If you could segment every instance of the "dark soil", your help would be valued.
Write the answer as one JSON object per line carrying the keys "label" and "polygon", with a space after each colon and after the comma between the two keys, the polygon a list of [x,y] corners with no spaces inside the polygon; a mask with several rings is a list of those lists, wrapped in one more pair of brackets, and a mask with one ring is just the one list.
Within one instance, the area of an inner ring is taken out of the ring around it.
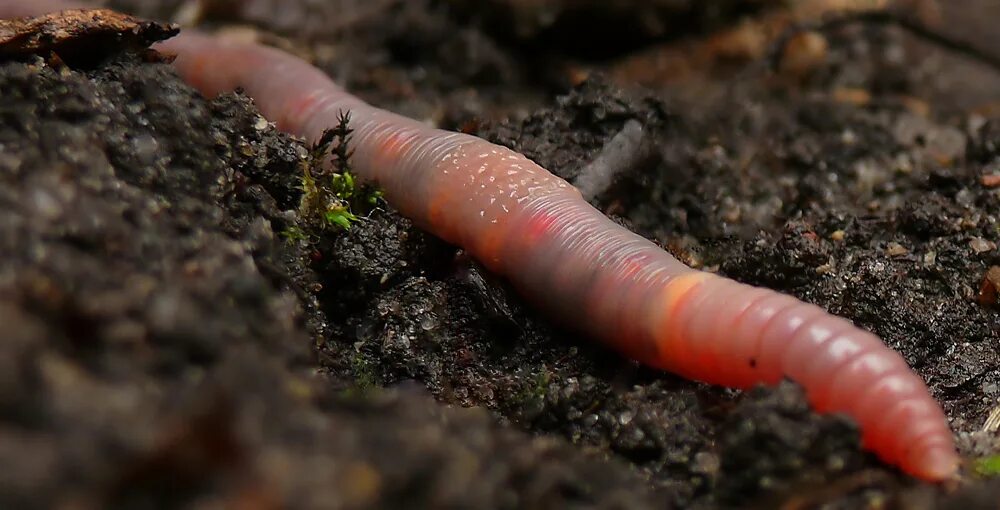
{"label": "dark soil", "polygon": [[[741,393],[694,383],[636,365],[545,320],[465,254],[414,227],[386,205],[344,232],[312,232],[307,242],[284,236],[295,223],[305,146],[262,121],[250,100],[236,93],[205,101],[142,50],[109,47],[85,66],[32,56],[0,62],[0,324],[0,466],[0,508],[892,508],[998,508],[1000,485],[967,467],[960,482],[931,487],[912,480],[859,449],[857,430],[843,417],[814,415],[793,383]],[[1000,114],[995,114],[1000,72],[894,26],[848,23],[822,33],[829,50],[801,72],[772,73],[762,58],[708,60],[688,74],[631,80],[623,61],[652,53],[698,55],[703,42],[747,19],[767,19],[782,2],[584,2],[587,8],[568,8],[572,2],[387,0],[205,2],[201,22],[211,28],[253,25],[262,39],[311,59],[364,98],[384,107],[474,133],[522,152],[572,181],[633,121],[643,125],[640,151],[594,199],[595,205],[694,265],[796,295],[872,330],[905,356],[942,402],[969,460],[1000,453],[996,432],[980,430],[1000,397],[1000,306],[983,277],[1000,259],[999,191],[981,178],[1000,171]],[[942,33],[991,48],[991,27],[977,22],[1000,13],[989,1],[953,3],[935,25]],[[114,6],[145,16],[172,20],[183,1],[119,1]],[[604,14],[617,28],[591,37]],[[625,26],[633,38],[614,37]]]}

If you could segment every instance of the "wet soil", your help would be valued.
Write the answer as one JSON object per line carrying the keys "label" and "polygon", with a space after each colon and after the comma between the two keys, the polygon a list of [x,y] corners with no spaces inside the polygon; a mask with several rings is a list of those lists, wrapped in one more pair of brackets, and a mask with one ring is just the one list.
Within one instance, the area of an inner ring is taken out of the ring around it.
{"label": "wet soil", "polygon": [[[906,477],[861,450],[854,425],[842,417],[815,415],[793,383],[741,393],[694,383],[634,364],[544,319],[461,251],[416,228],[387,205],[376,209],[346,232],[313,232],[306,242],[284,236],[297,221],[298,182],[306,146],[272,129],[238,93],[206,101],[182,83],[166,65],[128,48],[103,48],[105,56],[81,66],[31,56],[0,63],[1,307],[6,340],[0,344],[0,464],[20,467],[0,473],[0,507],[25,508],[747,508],[996,508],[1000,485],[966,468],[962,482],[929,487]],[[650,9],[632,17],[636,1],[609,2],[572,10],[564,2],[308,1],[203,2],[210,8],[195,16],[179,1],[121,1],[114,6],[148,17],[199,22],[212,29],[241,30],[308,58],[372,103],[511,146],[572,181],[633,121],[642,124],[640,151],[593,200],[597,207],[694,265],[793,294],[872,330],[905,356],[944,405],[968,460],[1000,452],[995,432],[980,430],[1000,397],[1000,306],[983,277],[1000,261],[999,190],[982,178],[1000,171],[1000,116],[994,116],[1000,72],[892,26],[854,23],[821,33],[826,51],[805,54],[796,70],[774,73],[760,59],[714,58],[689,64],[685,75],[630,75],[638,57],[705,54],[699,45],[722,31],[771,15],[781,2],[641,2]],[[965,0],[936,20],[941,31],[989,46],[989,3]],[[614,44],[591,36],[604,4],[618,24],[659,19]]]}

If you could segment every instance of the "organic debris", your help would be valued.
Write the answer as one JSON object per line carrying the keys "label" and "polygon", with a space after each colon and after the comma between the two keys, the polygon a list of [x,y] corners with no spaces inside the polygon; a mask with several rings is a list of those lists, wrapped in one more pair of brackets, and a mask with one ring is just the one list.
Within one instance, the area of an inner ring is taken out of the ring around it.
{"label": "organic debris", "polygon": [[1000,305],[1000,266],[992,266],[985,274],[981,282],[977,300],[982,306],[996,306]]}
{"label": "organic debris", "polygon": [[19,58],[35,55],[45,57],[55,54],[63,61],[72,66],[90,64],[110,54],[142,48],[146,48],[155,42],[170,38],[180,31],[176,25],[143,20],[113,11],[101,9],[80,9],[64,11],[33,18],[21,18],[10,20],[0,20],[0,60]]}

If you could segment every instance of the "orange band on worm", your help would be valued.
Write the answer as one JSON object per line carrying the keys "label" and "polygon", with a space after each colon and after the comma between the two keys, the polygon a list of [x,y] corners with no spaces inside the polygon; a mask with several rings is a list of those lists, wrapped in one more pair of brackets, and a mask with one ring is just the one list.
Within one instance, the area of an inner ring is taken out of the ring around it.
{"label": "orange band on worm", "polygon": [[686,302],[685,297],[689,296],[692,290],[714,276],[709,273],[698,271],[688,273],[680,276],[667,283],[659,300],[660,313],[652,337],[657,345],[658,359],[654,361],[657,365],[678,373],[684,373],[684,367],[687,356],[679,347],[683,344],[680,341],[681,329],[677,319],[680,310]]}

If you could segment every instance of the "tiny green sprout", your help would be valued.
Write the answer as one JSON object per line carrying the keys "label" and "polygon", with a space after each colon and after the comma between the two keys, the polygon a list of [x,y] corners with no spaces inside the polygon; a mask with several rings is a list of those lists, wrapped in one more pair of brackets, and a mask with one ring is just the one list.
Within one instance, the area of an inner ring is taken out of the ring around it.
{"label": "tiny green sprout", "polygon": [[552,374],[546,367],[540,372],[533,375],[527,383],[522,386],[516,398],[523,402],[541,402],[545,397],[548,388],[552,381]]}
{"label": "tiny green sprout", "polygon": [[355,191],[355,182],[353,176],[349,171],[345,170],[342,174],[334,174],[332,183],[334,187],[334,191],[338,196],[338,197],[346,199],[351,197]]}
{"label": "tiny green sprout", "polygon": [[1000,455],[994,455],[992,456],[986,457],[975,460],[973,466],[974,471],[981,477],[995,477],[1000,475]]}
{"label": "tiny green sprout", "polygon": [[306,224],[321,229],[328,227],[343,229],[349,229],[351,224],[361,220],[355,211],[368,211],[375,207],[382,196],[381,192],[371,186],[359,185],[349,166],[349,162],[352,152],[348,147],[353,130],[349,127],[350,117],[349,112],[342,112],[335,127],[326,130],[317,142],[310,147],[308,156],[304,162],[301,179],[301,188],[303,192],[300,205],[300,216]]}
{"label": "tiny green sprout", "polygon": [[344,229],[350,229],[351,223],[358,220],[358,218],[348,210],[342,207],[338,207],[333,209],[326,211],[324,215],[325,220],[330,224],[339,226]]}

